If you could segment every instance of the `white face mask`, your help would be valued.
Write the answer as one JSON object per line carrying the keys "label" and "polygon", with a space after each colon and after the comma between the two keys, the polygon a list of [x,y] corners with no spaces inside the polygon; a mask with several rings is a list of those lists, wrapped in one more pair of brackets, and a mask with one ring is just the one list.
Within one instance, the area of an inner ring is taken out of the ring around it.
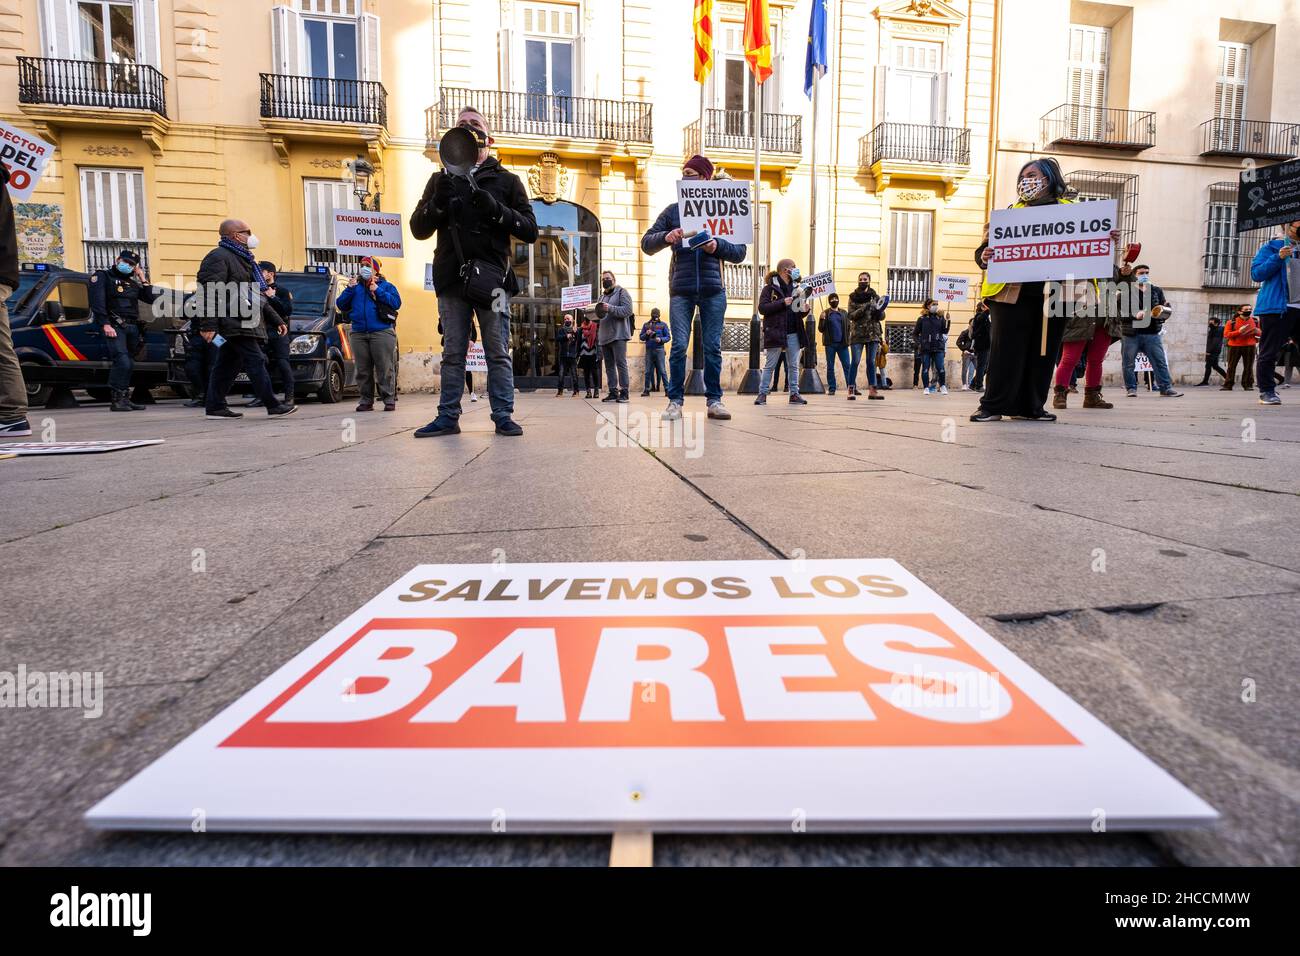
{"label": "white face mask", "polygon": [[1021,200],[1027,202],[1037,197],[1041,192],[1043,188],[1043,183],[1039,180],[1027,177],[1020,180],[1018,184],[1018,195]]}
{"label": "white face mask", "polygon": [[260,244],[260,239],[254,234],[249,234],[246,244],[248,249],[253,250],[257,248]]}

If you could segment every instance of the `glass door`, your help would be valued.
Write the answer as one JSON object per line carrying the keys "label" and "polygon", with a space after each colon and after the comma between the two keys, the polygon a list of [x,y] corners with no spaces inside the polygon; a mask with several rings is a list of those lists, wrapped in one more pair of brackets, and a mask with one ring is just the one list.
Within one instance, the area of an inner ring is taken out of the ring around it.
{"label": "glass door", "polygon": [[358,62],[357,29],[355,21],[303,18],[308,77],[311,77],[309,92],[310,102],[321,110],[323,118],[332,118],[331,110],[354,110],[358,106],[359,88],[355,82],[358,78]]}

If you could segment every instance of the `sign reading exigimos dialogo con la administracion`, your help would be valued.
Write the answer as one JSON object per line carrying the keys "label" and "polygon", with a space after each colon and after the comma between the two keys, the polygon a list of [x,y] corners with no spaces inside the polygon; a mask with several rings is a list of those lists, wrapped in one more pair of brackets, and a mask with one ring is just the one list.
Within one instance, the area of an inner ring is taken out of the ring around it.
{"label": "sign reading exigimos dialogo con la administracion", "polygon": [[823,830],[1074,829],[1141,828],[1203,824],[1216,818],[1213,810],[892,560],[430,565],[413,569],[87,813],[92,826],[112,828],[190,828],[200,807],[207,829],[371,830],[375,831],[689,829],[782,830],[793,824]]}

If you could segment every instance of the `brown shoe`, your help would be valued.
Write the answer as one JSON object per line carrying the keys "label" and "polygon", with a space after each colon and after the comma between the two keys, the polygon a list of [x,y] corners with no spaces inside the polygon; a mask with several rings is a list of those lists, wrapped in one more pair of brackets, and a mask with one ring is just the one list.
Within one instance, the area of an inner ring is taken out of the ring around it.
{"label": "brown shoe", "polygon": [[1054,395],[1052,405],[1053,409],[1067,409],[1068,388],[1062,386],[1054,386]]}
{"label": "brown shoe", "polygon": [[1232,391],[1234,386],[1230,383],[1224,385],[1220,387],[1220,390],[1227,391]]}
{"label": "brown shoe", "polygon": [[1085,394],[1083,404],[1083,408],[1091,408],[1110,409],[1114,407],[1112,403],[1107,402],[1103,399],[1101,387],[1096,388],[1085,388]]}

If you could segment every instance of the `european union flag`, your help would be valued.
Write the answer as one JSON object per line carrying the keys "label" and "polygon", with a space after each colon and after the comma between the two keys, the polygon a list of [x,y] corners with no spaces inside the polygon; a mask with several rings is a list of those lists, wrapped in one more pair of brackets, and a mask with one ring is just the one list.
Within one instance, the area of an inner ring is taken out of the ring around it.
{"label": "european union flag", "polygon": [[811,99],[815,80],[824,75],[827,69],[827,0],[813,0],[809,28],[805,71],[804,92]]}

